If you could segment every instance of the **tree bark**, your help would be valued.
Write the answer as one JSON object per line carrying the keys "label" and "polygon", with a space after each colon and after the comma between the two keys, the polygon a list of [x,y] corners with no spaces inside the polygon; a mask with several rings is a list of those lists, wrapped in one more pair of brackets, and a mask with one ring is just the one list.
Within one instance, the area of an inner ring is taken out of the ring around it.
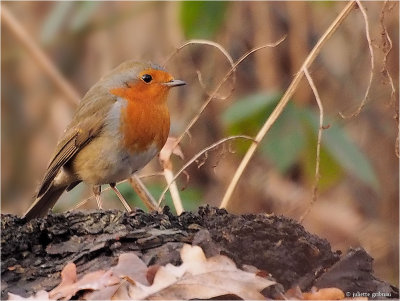
{"label": "tree bark", "polygon": [[351,250],[341,258],[340,251],[332,252],[329,242],[309,233],[299,224],[293,220],[282,216],[261,214],[237,215],[230,214],[225,211],[207,206],[200,208],[196,213],[186,212],[179,216],[172,215],[167,207],[162,213],[146,213],[140,210],[130,213],[113,210],[74,211],[61,214],[51,214],[44,218],[36,219],[29,222],[13,215],[1,215],[2,246],[1,263],[2,286],[1,295],[2,299],[7,298],[8,291],[26,297],[41,289],[49,291],[60,283],[60,271],[69,261],[76,264],[79,277],[91,271],[106,269],[116,264],[119,254],[134,251],[147,265],[171,263],[177,265],[181,263],[179,251],[184,243],[201,245],[207,257],[218,254],[224,254],[234,260],[238,266],[251,265],[267,272],[286,289],[299,285],[302,290],[308,290],[312,287],[337,287],[348,293],[365,292],[386,292],[392,298],[398,298],[398,289],[374,277],[372,267],[372,258],[362,249]]}

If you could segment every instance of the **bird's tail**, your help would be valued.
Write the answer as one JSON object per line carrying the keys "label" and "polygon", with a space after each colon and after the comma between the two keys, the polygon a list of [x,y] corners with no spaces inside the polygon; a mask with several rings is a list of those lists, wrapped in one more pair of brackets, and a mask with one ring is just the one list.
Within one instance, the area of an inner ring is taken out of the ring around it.
{"label": "bird's tail", "polygon": [[54,206],[56,202],[68,186],[56,186],[51,183],[48,189],[43,193],[35,198],[35,200],[28,210],[23,216],[28,220],[35,218],[40,217],[47,215],[48,211]]}

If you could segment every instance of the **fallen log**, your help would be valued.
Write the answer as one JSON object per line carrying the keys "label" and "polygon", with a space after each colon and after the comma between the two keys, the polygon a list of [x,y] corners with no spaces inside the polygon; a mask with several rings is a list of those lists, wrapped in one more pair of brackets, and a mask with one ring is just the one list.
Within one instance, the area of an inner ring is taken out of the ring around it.
{"label": "fallen log", "polygon": [[302,225],[291,219],[281,216],[262,214],[235,215],[223,210],[207,206],[199,208],[198,212],[186,212],[179,216],[173,215],[166,207],[162,213],[155,212],[147,213],[140,210],[130,213],[114,210],[73,211],[59,214],[51,214],[44,218],[27,221],[16,216],[7,214],[1,214],[1,249],[2,300],[6,298],[9,292],[22,296],[29,296],[40,290],[52,290],[60,281],[60,272],[67,263],[72,262],[76,264],[78,276],[101,269],[106,269],[116,264],[119,255],[126,252],[135,252],[147,265],[171,263],[178,266],[181,262],[179,251],[185,243],[201,246],[207,257],[219,254],[227,255],[240,267],[244,265],[251,265],[270,274],[286,290],[298,285],[302,291],[308,291],[314,286],[318,288],[331,287],[339,288],[348,296],[354,296],[358,293],[382,293],[379,299],[388,298],[398,298],[398,289],[383,281],[378,279],[373,275],[372,264],[373,259],[361,248],[350,251],[342,257],[340,251],[332,251],[328,241],[307,232]]}

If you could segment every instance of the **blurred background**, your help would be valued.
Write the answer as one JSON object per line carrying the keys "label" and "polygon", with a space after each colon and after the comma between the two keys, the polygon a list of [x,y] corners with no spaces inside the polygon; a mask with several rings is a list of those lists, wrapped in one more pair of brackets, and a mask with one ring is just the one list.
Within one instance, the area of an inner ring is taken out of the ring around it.
{"label": "blurred background", "polygon": [[[224,137],[237,134],[255,135],[283,94],[309,52],[347,2],[324,1],[320,2],[10,2],[2,3],[76,91],[81,96],[106,72],[128,58],[163,63],[176,48],[188,39],[201,38],[221,43],[235,60],[252,48],[275,41],[287,34],[286,40],[275,48],[262,49],[249,57],[237,68],[235,90],[228,99],[212,101],[181,145],[185,159],[172,158],[175,172],[190,158],[207,146]],[[389,80],[383,71],[385,54],[390,47],[382,26],[386,28],[394,45],[387,57],[387,67],[398,90],[399,28],[398,2],[366,2],[366,6],[375,56],[375,72],[368,102],[356,118],[342,119],[338,113],[350,114],[356,110],[368,86],[370,70],[370,56],[365,35],[365,25],[360,8],[353,11],[326,45],[310,69],[325,108],[325,125],[330,127],[323,132],[321,155],[321,176],[317,201],[303,222],[307,230],[328,239],[334,250],[362,246],[375,258],[374,266],[377,276],[398,285],[399,250],[399,166],[395,148],[398,131],[398,91],[393,96]],[[37,60],[17,38],[9,26],[2,21],[1,32],[1,111],[1,188],[2,213],[22,214],[30,205],[35,188],[41,179],[60,135],[71,119],[75,108],[68,97],[43,70]],[[289,104],[260,145],[237,187],[228,208],[233,213],[275,213],[298,219],[309,207],[314,179],[319,114],[313,93],[304,79]],[[229,63],[219,51],[210,46],[193,45],[183,49],[167,62],[166,68],[177,78],[185,80],[189,85],[172,92],[169,103],[172,117],[171,136],[179,136],[215,86],[229,69]],[[185,208],[190,211],[205,203],[218,206],[230,181],[250,142],[234,141],[208,153],[207,158],[191,166],[178,182]],[[56,206],[55,211],[68,210],[91,195],[91,190],[83,183],[72,191],[64,194]],[[165,178],[156,175],[142,179],[157,198],[165,185]],[[115,195],[107,190],[102,196],[106,208],[122,208]],[[139,206],[137,197],[127,182],[118,186],[127,199]],[[156,158],[139,174],[149,175],[162,171],[160,164]],[[96,208],[96,202],[91,198],[82,208]],[[231,90],[228,82],[220,92],[225,95]],[[198,82],[197,71],[201,72],[204,86]]]}

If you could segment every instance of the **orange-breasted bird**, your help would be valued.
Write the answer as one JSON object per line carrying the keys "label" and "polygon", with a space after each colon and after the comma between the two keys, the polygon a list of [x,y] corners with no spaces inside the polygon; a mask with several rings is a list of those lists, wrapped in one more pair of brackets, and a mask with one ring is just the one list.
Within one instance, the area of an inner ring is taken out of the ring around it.
{"label": "orange-breasted bird", "polygon": [[127,60],[98,81],[87,93],[82,100],[71,122],[67,127],[57,145],[56,150],[50,162],[44,177],[37,191],[34,202],[25,214],[27,220],[46,215],[64,191],[69,191],[82,181],[92,186],[99,206],[101,208],[100,193],[102,184],[109,184],[115,189],[115,183],[128,178],[137,171],[141,169],[155,156],[160,152],[168,137],[170,126],[170,116],[166,102],[170,88],[185,85],[184,81],[176,80],[160,66],[150,63],[143,63]]}

